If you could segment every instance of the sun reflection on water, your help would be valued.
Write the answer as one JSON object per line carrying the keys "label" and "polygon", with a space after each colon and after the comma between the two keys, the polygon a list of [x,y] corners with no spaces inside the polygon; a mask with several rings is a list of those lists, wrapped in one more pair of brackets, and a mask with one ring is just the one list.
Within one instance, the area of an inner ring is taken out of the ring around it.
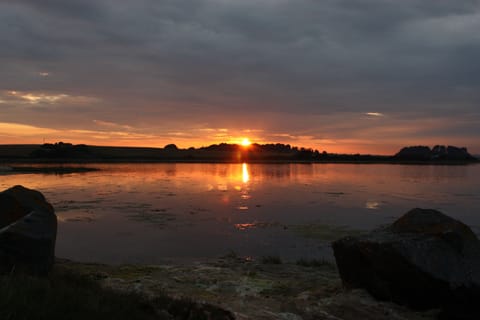
{"label": "sun reflection on water", "polygon": [[243,163],[242,166],[242,179],[243,183],[248,183],[250,179],[249,170],[248,172],[248,167],[247,163]]}
{"label": "sun reflection on water", "polygon": [[57,175],[0,173],[0,191],[18,184],[41,191],[54,207],[59,221],[56,254],[69,259],[110,263],[162,263],[166,257],[217,257],[225,253],[226,248],[258,256],[276,254],[280,248],[294,259],[301,258],[296,254],[301,250],[309,257],[316,239],[297,234],[292,227],[285,230],[283,226],[335,225],[346,226],[354,230],[367,230],[388,222],[415,206],[434,207],[463,219],[479,234],[480,218],[474,214],[480,207],[480,166],[411,166],[336,164],[280,164],[222,163],[98,164],[84,165],[101,169],[93,172]]}
{"label": "sun reflection on water", "polygon": [[243,185],[238,187],[237,191],[240,191],[240,204],[235,208],[238,210],[244,211],[249,210],[248,201],[251,198],[250,193],[249,186],[250,176],[247,163],[243,163],[242,166],[242,174],[241,178],[242,178]]}

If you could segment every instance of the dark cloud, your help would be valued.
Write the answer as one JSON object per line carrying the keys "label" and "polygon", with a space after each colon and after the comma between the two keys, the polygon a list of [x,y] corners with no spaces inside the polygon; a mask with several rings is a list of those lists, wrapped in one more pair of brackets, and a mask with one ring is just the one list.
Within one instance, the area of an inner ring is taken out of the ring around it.
{"label": "dark cloud", "polygon": [[[111,121],[149,123],[170,119],[182,122],[188,116],[194,122],[210,125],[221,118],[228,123],[228,115],[233,115],[242,122],[274,127],[255,118],[255,114],[287,116],[333,116],[338,113],[363,114],[367,112],[403,113],[413,119],[420,117],[461,117],[467,114],[479,125],[455,131],[479,136],[480,117],[475,112],[480,101],[480,38],[475,31],[480,29],[480,7],[478,1],[416,0],[395,1],[391,0],[329,0],[325,1],[305,0],[189,0],[139,1],[89,0],[20,0],[16,1],[0,1],[0,90],[16,90],[93,97],[103,102],[84,110],[85,123],[106,114]],[[71,118],[71,108],[65,108],[63,113],[57,109],[58,117]],[[49,72],[49,77],[39,77],[40,72]]]}
{"label": "dark cloud", "polygon": [[22,5],[26,7],[41,11],[49,15],[56,16],[60,18],[69,17],[67,18],[94,20],[103,17],[104,10],[103,9],[102,1],[82,0],[70,0],[66,1],[58,0],[15,0],[15,5]]}

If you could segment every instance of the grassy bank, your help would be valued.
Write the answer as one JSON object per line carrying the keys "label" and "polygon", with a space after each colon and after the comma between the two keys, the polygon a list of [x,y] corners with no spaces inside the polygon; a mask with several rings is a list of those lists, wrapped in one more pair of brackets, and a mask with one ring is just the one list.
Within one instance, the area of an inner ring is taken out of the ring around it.
{"label": "grassy bank", "polygon": [[47,319],[52,320],[59,319],[88,319],[92,320],[101,319],[158,319],[154,309],[140,296],[132,293],[118,292],[111,289],[102,287],[99,282],[88,277],[71,271],[56,270],[47,278],[37,278],[24,275],[5,275],[0,278],[0,318],[5,320],[36,319]]}
{"label": "grassy bank", "polygon": [[128,320],[134,319],[139,320],[197,319],[201,320],[214,319],[223,320],[233,319],[233,315],[228,311],[206,304],[198,303],[192,300],[184,298],[175,298],[167,295],[162,292],[158,292],[153,296],[148,296],[139,290],[124,290],[103,285],[101,278],[96,273],[86,272],[85,265],[64,262],[56,265],[53,272],[46,278],[39,278],[21,274],[10,274],[0,276],[0,319],[5,320],[74,320],[78,319],[101,320],[109,319]]}

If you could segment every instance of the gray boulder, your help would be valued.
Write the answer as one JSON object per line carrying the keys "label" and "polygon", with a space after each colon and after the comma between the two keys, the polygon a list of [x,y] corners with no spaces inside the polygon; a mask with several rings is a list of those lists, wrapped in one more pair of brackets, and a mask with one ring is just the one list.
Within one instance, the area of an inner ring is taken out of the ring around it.
{"label": "gray boulder", "polygon": [[47,202],[45,198],[40,192],[19,186],[15,186],[0,193],[0,271],[4,272],[19,271],[25,271],[29,273],[40,275],[46,274],[51,270],[54,261],[55,245],[57,229],[57,219],[52,206]]}
{"label": "gray boulder", "polygon": [[336,241],[332,244],[339,272],[345,286],[352,288],[364,288],[375,297],[382,300],[389,300],[418,309],[444,308],[451,319],[472,319],[478,316],[476,305],[480,300],[480,241],[468,226],[437,211],[416,208],[410,211],[400,218],[389,227],[378,229],[366,235],[354,237],[347,237]]}

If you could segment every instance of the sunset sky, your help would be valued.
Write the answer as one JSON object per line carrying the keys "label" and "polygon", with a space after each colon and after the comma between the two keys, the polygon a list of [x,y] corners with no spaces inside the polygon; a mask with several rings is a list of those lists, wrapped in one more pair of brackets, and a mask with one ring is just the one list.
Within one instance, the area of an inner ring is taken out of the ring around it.
{"label": "sunset sky", "polygon": [[472,153],[480,154],[480,1],[466,0],[206,0],[0,0],[0,144],[54,142],[59,141],[100,145],[156,146],[174,143],[180,147],[199,146],[222,142],[241,142],[245,137],[256,143],[285,143],[334,152],[390,154],[407,145],[449,144],[468,147]]}

